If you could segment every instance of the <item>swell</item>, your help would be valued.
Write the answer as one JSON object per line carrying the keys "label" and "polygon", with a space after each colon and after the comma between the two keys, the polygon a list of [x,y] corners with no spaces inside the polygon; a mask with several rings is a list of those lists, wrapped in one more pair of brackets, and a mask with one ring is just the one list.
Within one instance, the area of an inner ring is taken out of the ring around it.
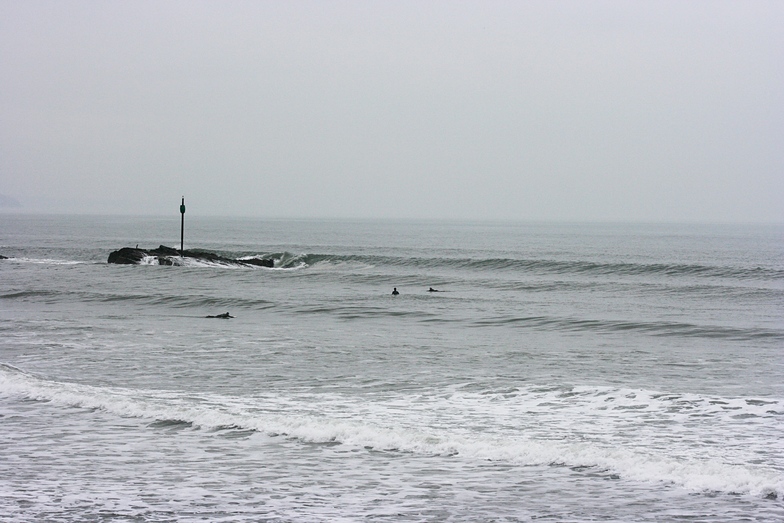
{"label": "swell", "polygon": [[740,341],[766,340],[775,341],[784,341],[784,331],[771,329],[731,327],[702,325],[680,322],[651,322],[564,318],[549,316],[505,316],[472,321],[471,325],[475,327],[501,327],[505,326],[573,332],[592,332],[609,333],[634,331],[656,336],[693,337],[722,339]]}
{"label": "swell", "polygon": [[336,305],[330,304],[288,308],[289,312],[296,314],[330,315],[345,320],[351,320],[390,317],[406,318],[423,323],[461,324],[473,328],[514,328],[569,332],[620,333],[635,332],[660,337],[679,337],[716,339],[736,341],[759,341],[784,342],[784,330],[752,327],[742,327],[698,324],[683,322],[653,321],[633,321],[573,318],[544,315],[534,316],[515,316],[509,315],[479,319],[455,316],[451,314],[447,317],[442,314],[420,308],[394,309],[385,306],[355,305]]}
{"label": "swell", "polygon": [[602,291],[617,293],[632,293],[637,295],[642,293],[649,297],[656,295],[665,297],[669,299],[696,298],[717,298],[726,299],[731,298],[761,300],[784,300],[784,290],[762,286],[726,284],[710,282],[698,285],[685,283],[677,284],[670,282],[653,283],[585,280],[551,280],[547,279],[531,280],[515,280],[488,279],[481,281],[481,286],[506,291],[519,291],[529,293],[537,293],[587,291]]}
{"label": "swell", "polygon": [[64,293],[51,290],[26,290],[24,291],[16,291],[8,292],[4,294],[0,294],[0,299],[17,299],[24,300],[30,298],[55,298]]}
{"label": "swell", "polygon": [[305,315],[329,315],[346,321],[379,318],[409,318],[416,322],[461,324],[474,328],[513,328],[569,332],[615,333],[636,332],[658,337],[680,337],[718,339],[736,341],[761,341],[784,342],[784,330],[768,328],[707,325],[684,322],[654,321],[636,321],[564,317],[545,315],[520,316],[510,315],[482,318],[456,316],[452,310],[447,318],[442,311],[435,312],[431,309],[415,308],[397,309],[385,305],[317,304],[304,306],[281,304],[259,298],[197,294],[115,294],[84,290],[33,290],[11,292],[0,295],[0,300],[42,301],[46,303],[91,302],[129,304],[136,306],[162,306],[181,309],[189,308],[200,309],[228,308],[232,309],[261,310],[275,308],[283,312]]}
{"label": "swell", "polygon": [[[299,254],[286,251],[270,252],[241,252],[220,251],[219,254],[240,260],[254,259],[274,261],[274,267],[266,270],[285,269],[299,269],[323,265],[359,264],[368,267],[408,267],[420,270],[425,269],[434,270],[441,269],[464,270],[479,272],[505,271],[557,275],[632,276],[650,276],[706,278],[722,278],[742,280],[784,281],[784,269],[757,266],[749,267],[704,264],[601,262],[582,260],[564,260],[529,258],[480,258],[424,256],[410,257],[354,254],[304,253]],[[224,264],[201,261],[188,264],[193,267],[227,268]],[[68,264],[84,262],[70,261],[38,260],[47,263]],[[249,270],[260,267],[244,267]]]}
{"label": "swell", "polygon": [[409,267],[423,269],[436,269],[441,268],[480,271],[518,271],[535,273],[564,275],[645,276],[694,277],[784,281],[784,270],[761,267],[749,267],[718,266],[695,264],[675,264],[603,263],[588,261],[565,261],[546,259],[480,258],[409,257],[350,255],[304,254],[298,257],[307,267],[320,263],[341,263],[352,262],[372,266],[386,266]]}
{"label": "swell", "polygon": [[129,293],[117,294],[83,290],[32,290],[11,292],[0,295],[0,299],[31,301],[42,301],[46,303],[69,302],[79,301],[84,302],[115,303],[124,303],[136,305],[163,305],[176,308],[190,308],[223,306],[252,309],[264,309],[273,307],[273,303],[263,299],[186,294],[173,295],[161,294],[154,295]]}
{"label": "swell", "polygon": [[[493,258],[437,257],[417,256],[411,257],[355,254],[304,253],[298,254],[285,251],[262,253],[220,251],[221,255],[241,260],[251,258],[273,260],[275,269],[294,269],[325,265],[356,264],[374,267],[408,267],[416,269],[445,269],[479,271],[515,271],[541,274],[615,276],[656,276],[679,277],[723,278],[746,280],[784,281],[784,270],[766,267],[742,267],[700,264],[634,263],[616,263],[581,260],[569,260],[514,258]],[[195,265],[222,267],[222,265],[205,262]]]}
{"label": "swell", "polygon": [[334,316],[344,320],[350,320],[376,318],[412,318],[424,322],[433,322],[439,320],[438,315],[432,313],[419,310],[395,310],[388,307],[372,306],[333,305],[325,306],[320,306],[299,307],[295,307],[291,308],[291,312],[298,314],[325,314]]}

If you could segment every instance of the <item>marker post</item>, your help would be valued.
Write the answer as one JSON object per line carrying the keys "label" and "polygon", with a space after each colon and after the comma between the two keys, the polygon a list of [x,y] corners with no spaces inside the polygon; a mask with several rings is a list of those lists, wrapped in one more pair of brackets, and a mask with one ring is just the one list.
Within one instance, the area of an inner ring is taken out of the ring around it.
{"label": "marker post", "polygon": [[181,247],[180,251],[181,257],[183,257],[184,245],[184,218],[185,210],[184,197],[183,195],[182,202],[180,207],[181,217]]}

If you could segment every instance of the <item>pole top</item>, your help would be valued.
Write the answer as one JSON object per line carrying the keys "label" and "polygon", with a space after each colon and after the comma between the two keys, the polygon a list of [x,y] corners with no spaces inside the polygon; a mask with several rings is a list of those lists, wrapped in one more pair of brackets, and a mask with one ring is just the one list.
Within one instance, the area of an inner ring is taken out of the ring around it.
{"label": "pole top", "polygon": [[184,196],[182,199],[182,203],[180,207],[180,211],[182,215],[183,214],[185,213]]}

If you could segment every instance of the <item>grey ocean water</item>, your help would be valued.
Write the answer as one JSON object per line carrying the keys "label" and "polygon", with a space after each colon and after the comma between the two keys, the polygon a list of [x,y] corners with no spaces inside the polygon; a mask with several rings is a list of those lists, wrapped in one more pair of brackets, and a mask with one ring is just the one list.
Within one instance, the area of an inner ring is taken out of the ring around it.
{"label": "grey ocean water", "polygon": [[[166,218],[88,217],[0,215],[0,289],[0,521],[568,521],[774,521],[784,519],[784,226],[753,226],[465,223],[211,219],[187,216],[186,247],[212,250],[232,257],[255,256],[275,259],[275,268],[234,268],[209,264],[118,266],[105,263],[109,252],[123,246],[179,245],[179,214]],[[236,318],[228,320],[204,318],[227,310]]]}

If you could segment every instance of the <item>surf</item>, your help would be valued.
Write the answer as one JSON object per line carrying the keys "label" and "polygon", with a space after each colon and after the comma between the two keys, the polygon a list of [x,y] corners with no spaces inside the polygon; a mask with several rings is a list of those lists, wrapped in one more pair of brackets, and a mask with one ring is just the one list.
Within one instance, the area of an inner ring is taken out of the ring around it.
{"label": "surf", "polygon": [[[396,417],[394,405],[415,400],[408,396],[381,397],[362,406],[338,394],[307,394],[301,397],[281,396],[271,393],[245,397],[166,390],[143,390],[62,382],[32,375],[10,365],[0,364],[0,393],[3,397],[45,402],[65,408],[98,409],[116,416],[139,418],[153,423],[186,424],[208,435],[215,430],[250,430],[307,444],[340,444],[360,449],[443,457],[449,459],[501,462],[517,466],[551,466],[585,470],[595,474],[617,475],[628,480],[674,486],[696,492],[738,494],[775,498],[784,496],[784,477],[775,468],[725,462],[715,456],[677,456],[669,452],[656,452],[649,448],[560,433],[547,434],[493,429],[476,432],[464,428],[465,423],[447,420],[425,423],[420,415]],[[503,398],[523,398],[529,405],[529,411],[564,408],[584,413],[611,398],[621,403],[632,395],[629,391],[590,388],[573,390],[540,389],[505,391]],[[631,403],[639,404],[641,394],[643,409],[662,410],[661,402],[670,406],[684,400],[701,405],[702,411],[723,411],[721,400],[637,391]],[[487,393],[458,393],[456,398],[431,397],[432,406],[448,404],[448,410],[452,415],[459,404],[463,417],[490,407],[498,414],[499,405],[488,401]],[[747,409],[754,416],[784,416],[784,401],[731,400],[728,405]],[[427,403],[407,407],[427,418],[429,410]]]}

